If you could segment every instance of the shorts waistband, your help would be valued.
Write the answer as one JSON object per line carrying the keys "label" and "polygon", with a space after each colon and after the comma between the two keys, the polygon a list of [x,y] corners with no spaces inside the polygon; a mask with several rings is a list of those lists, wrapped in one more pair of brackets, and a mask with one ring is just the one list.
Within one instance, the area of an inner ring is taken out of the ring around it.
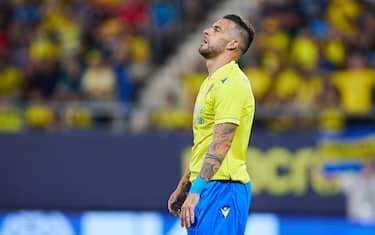
{"label": "shorts waistband", "polygon": [[237,180],[211,180],[208,182],[213,182],[228,183],[235,183],[246,184],[242,182]]}

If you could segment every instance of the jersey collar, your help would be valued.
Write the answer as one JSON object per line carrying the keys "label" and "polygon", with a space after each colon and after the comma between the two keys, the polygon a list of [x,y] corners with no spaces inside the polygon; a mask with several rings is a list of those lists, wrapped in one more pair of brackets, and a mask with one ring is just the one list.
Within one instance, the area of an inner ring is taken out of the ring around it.
{"label": "jersey collar", "polygon": [[218,78],[222,78],[228,75],[233,68],[237,65],[236,61],[233,60],[228,63],[220,67],[210,76],[208,77],[214,79]]}

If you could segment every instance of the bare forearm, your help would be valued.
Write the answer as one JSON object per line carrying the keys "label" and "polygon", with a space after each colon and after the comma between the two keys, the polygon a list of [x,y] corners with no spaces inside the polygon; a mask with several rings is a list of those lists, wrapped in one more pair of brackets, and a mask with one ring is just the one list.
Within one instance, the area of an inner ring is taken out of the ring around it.
{"label": "bare forearm", "polygon": [[207,181],[210,180],[217,171],[221,165],[221,164],[230,148],[235,132],[237,125],[229,123],[217,124],[214,129],[213,140],[206,154],[199,176]]}
{"label": "bare forearm", "polygon": [[185,170],[184,174],[180,180],[178,185],[177,187],[182,189],[186,187],[185,186],[189,183],[190,174],[190,170],[188,165]]}

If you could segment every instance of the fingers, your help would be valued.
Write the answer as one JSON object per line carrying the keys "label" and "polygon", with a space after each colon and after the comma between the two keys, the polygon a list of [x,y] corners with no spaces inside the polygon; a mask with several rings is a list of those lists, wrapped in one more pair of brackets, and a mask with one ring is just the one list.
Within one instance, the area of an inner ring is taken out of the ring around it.
{"label": "fingers", "polygon": [[189,228],[195,222],[194,209],[192,207],[188,206],[184,207],[184,205],[181,209],[180,217],[180,221],[181,227]]}
{"label": "fingers", "polygon": [[181,227],[185,227],[184,219],[185,209],[183,208],[181,208],[180,215],[180,225]]}
{"label": "fingers", "polygon": [[173,202],[174,204],[176,200],[176,196],[175,198],[173,194],[169,199],[168,202],[168,208],[169,212],[176,216],[178,216],[178,212],[177,211],[173,209]]}
{"label": "fingers", "polygon": [[178,218],[180,210],[178,210],[178,211],[172,208],[168,210],[170,211],[169,212],[175,216],[177,216]]}
{"label": "fingers", "polygon": [[182,207],[181,209],[180,216],[180,221],[181,227],[189,228],[187,227],[186,218],[187,209],[186,207]]}
{"label": "fingers", "polygon": [[178,211],[174,210],[171,211],[171,212],[174,216],[179,217],[180,212],[180,208]]}
{"label": "fingers", "polygon": [[189,222],[190,220],[192,225],[193,223],[194,225],[195,221],[194,209],[190,208],[190,215]]}
{"label": "fingers", "polygon": [[170,198],[168,201],[168,209],[171,214],[173,212],[172,205],[173,204],[175,200],[172,199],[174,198]]}
{"label": "fingers", "polygon": [[189,228],[191,226],[190,221],[190,210],[191,209],[187,208],[185,210],[184,222],[185,220],[185,228]]}
{"label": "fingers", "polygon": [[179,216],[179,215],[178,211],[171,209],[173,210],[168,211],[175,216]]}

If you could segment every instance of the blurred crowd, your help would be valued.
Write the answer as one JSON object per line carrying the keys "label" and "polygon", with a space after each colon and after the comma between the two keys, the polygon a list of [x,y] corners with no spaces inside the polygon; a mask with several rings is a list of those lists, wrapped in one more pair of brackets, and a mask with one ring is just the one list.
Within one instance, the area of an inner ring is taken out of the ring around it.
{"label": "blurred crowd", "polygon": [[[307,128],[319,126],[333,130],[337,130],[346,125],[375,125],[375,1],[369,0],[258,0],[259,14],[246,16],[256,29],[256,36],[255,41],[250,50],[240,63],[245,72],[249,77],[257,104],[256,124],[265,126],[273,130],[283,130],[291,128]],[[172,95],[171,106],[166,108],[177,114],[172,123],[161,112],[154,114],[154,126],[164,128],[190,128],[191,119],[187,114],[191,111],[195,96],[199,89],[200,83],[207,76],[203,65],[199,64],[194,72],[182,75],[183,92],[177,97]]]}
{"label": "blurred crowd", "polygon": [[[128,112],[105,105],[97,107],[102,102],[116,103],[122,107],[130,107],[137,99],[139,91],[144,85],[155,67],[161,64],[183,38],[184,32],[191,31],[206,16],[208,7],[217,1],[208,0],[86,0],[10,0],[0,2],[0,131],[18,131],[24,128],[55,128],[62,123],[80,128],[88,127],[97,119],[104,124],[109,115],[102,115],[115,109],[119,116]],[[94,105],[81,105],[86,102]],[[100,113],[92,115],[93,110]]]}
{"label": "blurred crowd", "polygon": [[[94,125],[113,123],[116,119],[125,120],[129,117],[130,109],[137,100],[139,92],[146,83],[155,68],[162,65],[166,57],[172,53],[187,32],[191,32],[217,2],[213,0],[53,0],[10,0],[0,2],[0,131],[18,131],[25,128],[48,129],[58,128],[62,125],[74,128],[88,128]],[[240,62],[251,83],[257,104],[257,114],[256,125],[262,125],[275,130],[283,130],[292,127],[309,127],[319,125],[324,127],[336,129],[348,124],[375,123],[375,2],[370,0],[340,0],[258,0],[258,14],[245,16],[256,28],[256,39],[251,49]],[[195,97],[207,73],[203,61],[199,61],[194,71],[180,76],[182,88],[180,93],[167,95],[168,106],[151,115],[151,126],[156,128],[175,129],[190,129]]]}

